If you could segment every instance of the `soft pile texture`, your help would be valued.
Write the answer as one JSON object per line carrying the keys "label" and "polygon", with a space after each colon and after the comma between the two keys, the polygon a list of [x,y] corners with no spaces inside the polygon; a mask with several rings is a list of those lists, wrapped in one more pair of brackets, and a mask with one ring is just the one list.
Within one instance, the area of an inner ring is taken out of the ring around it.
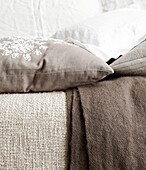
{"label": "soft pile texture", "polygon": [[0,95],[0,170],[11,169],[30,169],[28,170],[36,169],[61,170],[65,169],[65,165],[67,160],[66,157],[67,128],[66,125],[66,100],[65,93],[61,92],[55,92],[51,93],[24,94],[8,94]]}
{"label": "soft pile texture", "polygon": [[68,113],[69,111],[71,116],[70,126],[72,134],[70,137],[70,144],[69,142],[70,154],[69,169],[74,170],[89,170],[87,169],[96,170],[106,170],[104,169],[113,170],[146,170],[146,147],[145,143],[146,139],[145,117],[146,111],[146,77],[121,77],[109,80],[99,82],[92,86],[80,87],[71,91],[67,91],[67,101],[69,101],[68,106]]}

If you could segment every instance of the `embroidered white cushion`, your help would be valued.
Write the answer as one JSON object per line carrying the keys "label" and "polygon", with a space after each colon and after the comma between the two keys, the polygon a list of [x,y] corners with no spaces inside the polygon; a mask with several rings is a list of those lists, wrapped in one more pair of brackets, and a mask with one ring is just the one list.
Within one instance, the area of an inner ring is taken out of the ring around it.
{"label": "embroidered white cushion", "polygon": [[128,9],[121,9],[104,13],[102,14],[97,15],[81,23],[65,29],[61,30],[57,32],[52,36],[53,38],[64,39],[69,39],[70,42],[77,43],[81,45],[82,47],[87,49],[91,52],[105,61],[107,61],[111,58],[116,58],[126,53],[132,48],[136,45],[138,44],[146,38],[146,11],[144,10],[130,9],[126,8]]}

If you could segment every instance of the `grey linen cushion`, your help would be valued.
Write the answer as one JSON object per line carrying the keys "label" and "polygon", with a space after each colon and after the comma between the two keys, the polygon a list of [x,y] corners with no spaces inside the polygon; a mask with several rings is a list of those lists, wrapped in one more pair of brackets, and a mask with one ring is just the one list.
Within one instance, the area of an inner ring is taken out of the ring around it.
{"label": "grey linen cushion", "polygon": [[114,69],[115,73],[116,73],[124,75],[140,75],[145,76],[146,74],[146,40],[144,41],[135,47],[129,52],[123,56],[121,57],[111,64],[111,67]]}
{"label": "grey linen cushion", "polygon": [[15,37],[17,38],[8,38],[0,39],[0,92],[18,92],[39,91],[43,91],[64,90],[69,88],[94,82],[103,78],[109,74],[113,73],[113,69],[109,66],[103,61],[99,58],[87,51],[79,47],[72,44],[69,44],[63,41],[51,39],[47,40],[39,39],[33,39],[21,38]]}

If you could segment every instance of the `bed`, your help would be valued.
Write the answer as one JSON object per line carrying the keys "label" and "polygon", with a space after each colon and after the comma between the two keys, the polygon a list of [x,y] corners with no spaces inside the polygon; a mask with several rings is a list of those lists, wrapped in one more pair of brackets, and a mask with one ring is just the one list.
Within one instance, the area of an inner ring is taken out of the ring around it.
{"label": "bed", "polygon": [[88,0],[85,5],[83,0],[78,1],[64,0],[62,2],[45,0],[43,1],[16,1],[9,0],[6,2],[0,0],[0,5],[2,9],[0,12],[0,55],[1,59],[0,68],[0,169],[4,170],[9,169],[38,169],[61,170],[66,169],[79,170],[81,169],[102,170],[106,169],[111,170],[142,170],[146,169],[146,150],[145,141],[146,133],[145,129],[146,99],[146,50],[146,23],[145,19],[146,15],[146,4],[144,0],[138,1],[130,0],[126,1],[122,0],[107,1],[103,0]]}

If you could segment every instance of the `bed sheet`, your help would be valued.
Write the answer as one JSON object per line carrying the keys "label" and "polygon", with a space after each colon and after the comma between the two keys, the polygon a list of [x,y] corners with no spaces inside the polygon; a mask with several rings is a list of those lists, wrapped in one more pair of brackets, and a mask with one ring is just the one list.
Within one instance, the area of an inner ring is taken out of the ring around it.
{"label": "bed sheet", "polygon": [[73,24],[75,24],[88,18],[93,16],[99,12],[101,12],[101,10],[98,1],[94,0],[86,0],[86,3],[84,3],[84,0],[73,0],[75,1],[69,0],[60,0],[62,1],[54,0],[4,0],[0,0],[0,8],[1,6],[0,15],[0,37],[15,36],[28,36],[39,37],[41,36],[46,37],[50,36],[54,33],[59,29],[64,28]]}

